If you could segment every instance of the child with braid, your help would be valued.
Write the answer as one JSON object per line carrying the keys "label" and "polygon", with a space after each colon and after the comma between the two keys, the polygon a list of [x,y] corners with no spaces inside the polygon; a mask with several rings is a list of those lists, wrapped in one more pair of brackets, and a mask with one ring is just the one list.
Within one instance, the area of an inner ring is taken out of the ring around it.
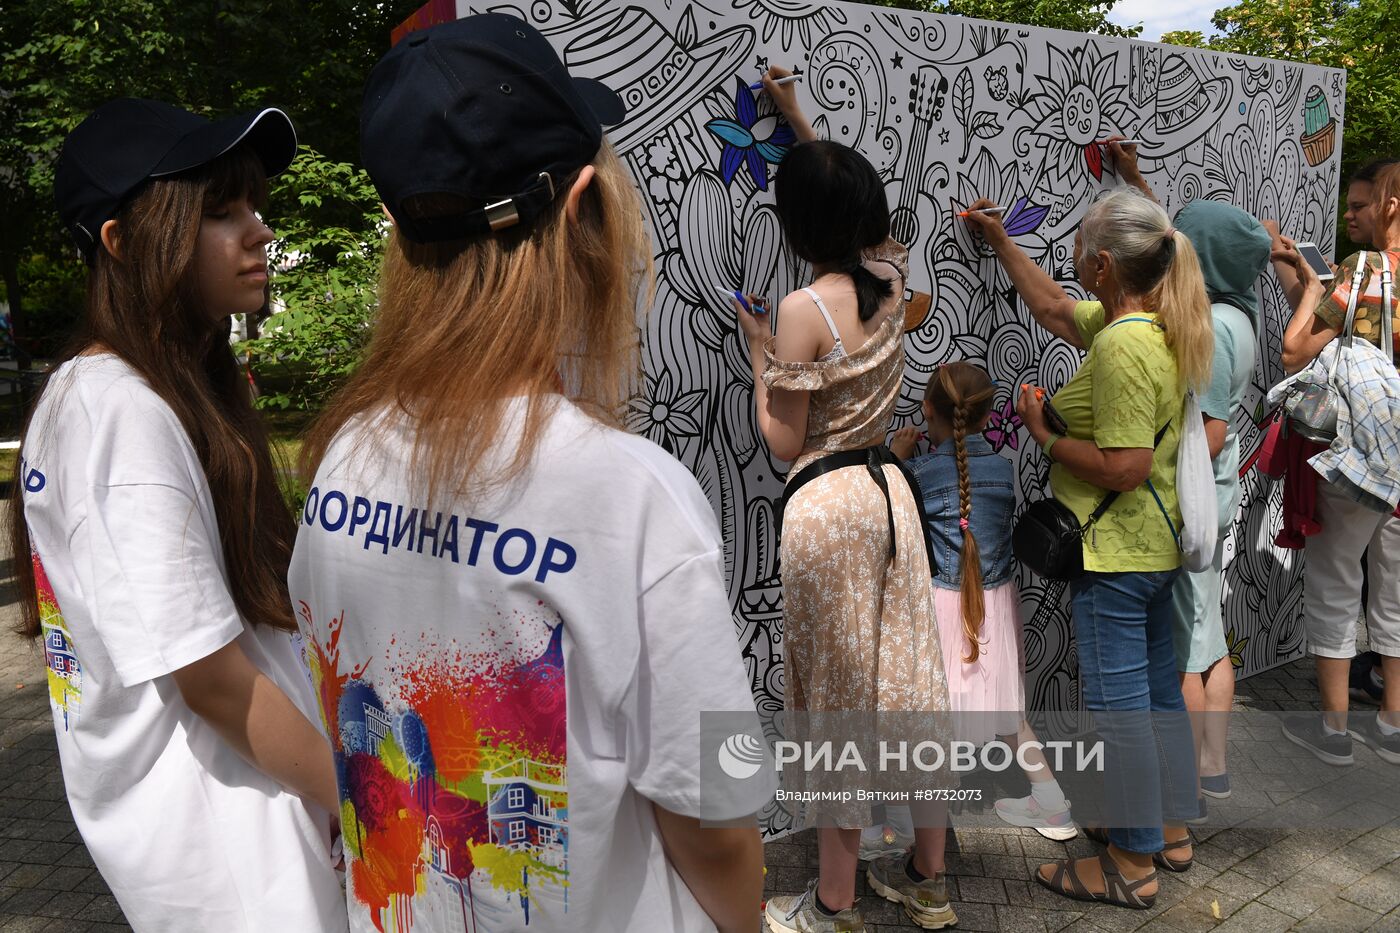
{"label": "child with braid", "polygon": [[[983,435],[994,400],[994,384],[985,370],[964,361],[942,365],[929,381],[922,408],[928,430],[930,453],[913,458],[917,436],[913,428],[900,429],[890,446],[894,453],[908,462],[920,483],[938,567],[934,582],[935,608],[951,705],[956,717],[957,738],[981,744],[1001,736],[1012,749],[1037,740],[1024,716],[1022,626],[1011,541],[1015,504],[1012,463],[995,452]],[[1012,825],[1033,827],[1048,839],[1065,840],[1077,835],[1066,801],[1037,744],[1022,754],[1033,791],[1029,797],[996,801],[997,815]]]}

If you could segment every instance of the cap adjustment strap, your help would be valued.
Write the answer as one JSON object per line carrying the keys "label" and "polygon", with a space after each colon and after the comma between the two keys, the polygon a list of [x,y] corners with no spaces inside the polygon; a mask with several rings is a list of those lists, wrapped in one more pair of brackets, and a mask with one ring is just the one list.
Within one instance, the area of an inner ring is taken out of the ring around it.
{"label": "cap adjustment strap", "polygon": [[[488,204],[484,209],[487,221],[492,232],[498,231],[520,223],[520,216],[515,197]],[[548,173],[540,172],[537,178],[544,179],[549,194],[545,203],[553,202],[555,192],[552,180]],[[535,191],[539,190],[537,185]]]}

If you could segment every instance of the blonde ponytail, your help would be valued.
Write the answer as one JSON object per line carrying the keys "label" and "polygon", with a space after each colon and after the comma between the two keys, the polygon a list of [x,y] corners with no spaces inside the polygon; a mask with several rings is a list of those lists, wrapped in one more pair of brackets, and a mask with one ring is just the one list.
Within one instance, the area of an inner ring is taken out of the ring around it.
{"label": "blonde ponytail", "polygon": [[1194,247],[1184,233],[1174,229],[1171,234],[1175,254],[1166,273],[1148,297],[1149,306],[1157,312],[1164,327],[1166,344],[1173,350],[1177,363],[1179,378],[1184,386],[1203,393],[1208,386],[1213,362],[1214,340],[1209,298],[1205,290],[1202,273]]}

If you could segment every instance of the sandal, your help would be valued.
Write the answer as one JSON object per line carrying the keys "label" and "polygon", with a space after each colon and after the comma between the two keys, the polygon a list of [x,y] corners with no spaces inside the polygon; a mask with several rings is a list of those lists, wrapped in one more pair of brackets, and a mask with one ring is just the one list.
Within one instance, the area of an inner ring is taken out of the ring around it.
{"label": "sandal", "polygon": [[1062,859],[1054,861],[1055,871],[1052,877],[1047,880],[1038,869],[1033,873],[1036,881],[1053,892],[1076,900],[1099,902],[1136,909],[1147,909],[1153,906],[1157,894],[1144,895],[1136,892],[1157,878],[1155,870],[1143,878],[1135,881],[1127,879],[1106,852],[1098,856],[1106,890],[1102,894],[1089,891],[1077,874],[1074,859]]}
{"label": "sandal", "polygon": [[1153,859],[1155,864],[1170,871],[1178,873],[1187,871],[1193,865],[1194,851],[1184,859],[1175,858],[1166,855],[1166,851],[1184,848],[1193,848],[1194,840],[1188,829],[1187,835],[1180,840],[1172,841],[1165,841],[1164,849],[1154,854]]}

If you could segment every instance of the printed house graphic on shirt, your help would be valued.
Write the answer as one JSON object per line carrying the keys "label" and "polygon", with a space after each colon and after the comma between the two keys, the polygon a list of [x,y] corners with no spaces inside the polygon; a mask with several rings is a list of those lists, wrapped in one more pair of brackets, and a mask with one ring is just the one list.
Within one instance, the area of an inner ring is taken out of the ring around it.
{"label": "printed house graphic on shirt", "polygon": [[50,583],[37,552],[32,554],[46,665],[46,678],[52,709],[63,716],[63,729],[68,730],[80,714],[82,673],[81,665],[73,647],[72,636],[62,616]]}
{"label": "printed house graphic on shirt", "polygon": [[[568,807],[565,680],[561,619],[536,631],[546,639],[536,650],[470,654],[444,646],[410,655],[392,667],[375,668],[368,659],[341,673],[340,635],[344,616],[332,618],[324,635],[315,631],[310,606],[302,606],[303,621],[312,629],[310,669],[340,773],[342,826],[346,841],[351,911],[361,910],[378,931],[401,933],[415,929],[491,929],[498,922],[511,929],[530,924],[532,916],[562,917],[568,910]],[[377,686],[369,670],[394,672]],[[387,704],[378,686],[394,698]]]}
{"label": "printed house graphic on shirt", "polygon": [[509,764],[486,773],[482,779],[489,792],[488,816],[491,842],[510,849],[530,849],[543,863],[559,868],[565,868],[567,845],[567,780],[565,766],[544,764],[530,759],[517,759]]}

